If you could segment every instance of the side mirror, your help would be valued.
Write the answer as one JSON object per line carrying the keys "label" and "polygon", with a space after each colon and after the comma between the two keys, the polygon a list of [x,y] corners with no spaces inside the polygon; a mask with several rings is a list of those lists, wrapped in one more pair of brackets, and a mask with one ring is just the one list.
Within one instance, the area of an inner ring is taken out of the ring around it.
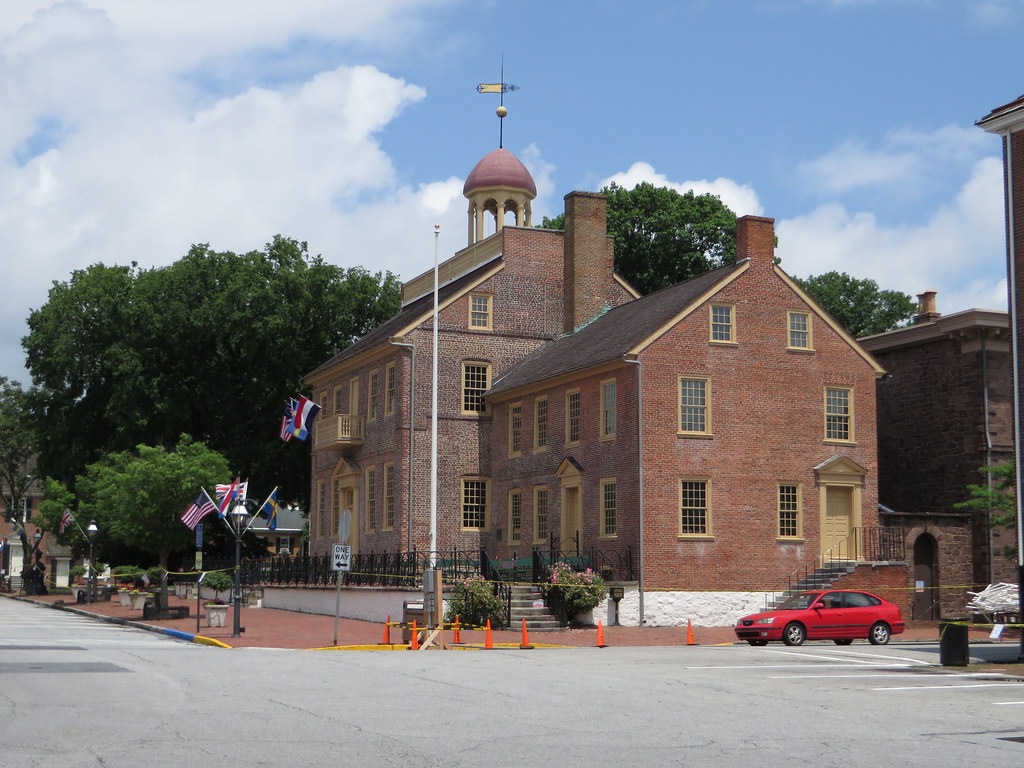
{"label": "side mirror", "polygon": [[824,602],[822,601],[817,601],[812,607],[812,609],[816,610],[820,610],[825,608],[826,607]]}

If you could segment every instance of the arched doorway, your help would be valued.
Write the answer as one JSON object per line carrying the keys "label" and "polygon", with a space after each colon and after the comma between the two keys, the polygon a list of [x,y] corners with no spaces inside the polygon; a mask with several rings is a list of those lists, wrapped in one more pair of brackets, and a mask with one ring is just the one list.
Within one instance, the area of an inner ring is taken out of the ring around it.
{"label": "arched doorway", "polygon": [[921,533],[914,542],[913,553],[913,575],[915,587],[911,618],[917,620],[936,620],[940,617],[937,562],[938,556],[937,540],[930,533]]}

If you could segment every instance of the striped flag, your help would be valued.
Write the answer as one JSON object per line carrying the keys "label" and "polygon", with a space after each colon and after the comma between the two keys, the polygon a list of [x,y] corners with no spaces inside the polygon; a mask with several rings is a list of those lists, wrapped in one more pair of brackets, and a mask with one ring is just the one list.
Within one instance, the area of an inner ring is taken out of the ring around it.
{"label": "striped flag", "polygon": [[190,505],[182,516],[182,520],[190,529],[194,530],[196,525],[207,515],[218,509],[205,490],[201,490],[199,495],[194,502]]}
{"label": "striped flag", "polygon": [[277,494],[278,488],[275,488],[268,497],[260,509],[260,513],[266,514],[268,519],[268,530],[276,530],[277,526],[277,517],[279,508],[277,498]]}
{"label": "striped flag", "polygon": [[69,509],[65,509],[59,525],[59,533],[64,533],[67,529],[74,521],[71,511]]}
{"label": "striped flag", "polygon": [[237,497],[240,482],[238,478],[230,484],[218,484],[215,489],[216,496],[219,502],[217,506],[219,517],[223,518],[226,514],[231,502]]}
{"label": "striped flag", "polygon": [[292,426],[294,436],[301,440],[306,440],[312,427],[313,422],[320,410],[320,406],[305,397],[300,397],[296,408]]}
{"label": "striped flag", "polygon": [[23,524],[19,520],[15,519],[13,522],[13,530],[14,534],[20,537],[25,536],[26,532]]}
{"label": "striped flag", "polygon": [[283,441],[287,442],[291,440],[293,435],[291,427],[294,419],[295,410],[297,406],[297,401],[293,399],[289,399],[285,406],[280,429],[280,437]]}

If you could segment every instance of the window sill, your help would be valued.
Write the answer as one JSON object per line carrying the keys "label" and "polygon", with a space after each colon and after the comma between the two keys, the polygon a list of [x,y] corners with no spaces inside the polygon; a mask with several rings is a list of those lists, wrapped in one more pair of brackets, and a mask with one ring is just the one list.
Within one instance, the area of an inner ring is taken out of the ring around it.
{"label": "window sill", "polygon": [[710,534],[677,534],[677,540],[682,541],[715,541],[715,536]]}
{"label": "window sill", "polygon": [[617,539],[617,534],[599,534],[598,539],[601,540],[612,540]]}
{"label": "window sill", "polygon": [[857,441],[847,440],[823,439],[823,444],[830,445],[838,445],[850,447],[854,447],[857,446]]}
{"label": "window sill", "polygon": [[804,347],[786,347],[786,351],[798,354],[814,354],[816,350],[814,348]]}
{"label": "window sill", "polygon": [[682,438],[711,439],[715,438],[713,433],[680,432],[677,432],[677,437]]}
{"label": "window sill", "polygon": [[801,536],[793,537],[789,537],[779,536],[775,538],[777,543],[792,543],[799,544],[806,543],[806,539]]}
{"label": "window sill", "polygon": [[735,341],[709,340],[708,344],[715,346],[728,347],[732,347],[734,348],[739,346],[739,343]]}

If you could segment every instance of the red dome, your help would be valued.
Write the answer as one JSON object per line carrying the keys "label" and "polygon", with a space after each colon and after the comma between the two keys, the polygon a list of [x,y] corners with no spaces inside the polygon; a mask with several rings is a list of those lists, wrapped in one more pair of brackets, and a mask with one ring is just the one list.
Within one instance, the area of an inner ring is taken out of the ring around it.
{"label": "red dome", "polygon": [[467,196],[476,189],[488,187],[506,187],[526,190],[535,198],[537,194],[536,186],[528,170],[513,154],[502,148],[494,150],[481,159],[470,173],[465,182],[463,193]]}

